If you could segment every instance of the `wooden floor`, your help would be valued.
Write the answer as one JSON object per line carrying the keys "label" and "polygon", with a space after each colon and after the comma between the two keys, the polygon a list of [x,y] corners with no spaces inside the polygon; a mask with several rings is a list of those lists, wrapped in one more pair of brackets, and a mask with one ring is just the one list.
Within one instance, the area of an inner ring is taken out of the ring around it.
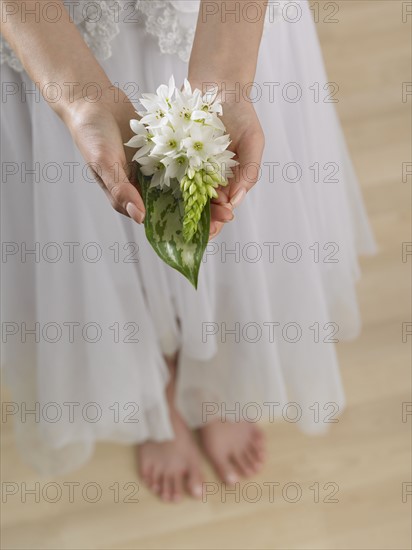
{"label": "wooden floor", "polygon": [[[402,184],[402,163],[410,161],[411,131],[409,120],[412,101],[402,103],[402,82],[411,82],[410,63],[410,24],[402,24],[402,4],[408,3],[395,0],[339,0],[339,24],[320,23],[318,27],[325,54],[330,80],[340,83],[338,108],[362,186],[380,251],[377,256],[362,261],[363,277],[359,285],[359,296],[364,322],[363,335],[355,342],[337,345],[348,398],[348,410],[325,438],[306,438],[286,423],[273,424],[266,428],[270,457],[264,472],[254,480],[263,491],[259,502],[252,502],[256,493],[252,485],[237,503],[233,495],[223,502],[221,491],[202,504],[187,500],[176,506],[160,503],[142,487],[137,495],[139,502],[123,502],[135,486],[123,487],[126,482],[138,483],[130,448],[113,445],[100,445],[91,462],[80,471],[57,480],[100,484],[104,493],[97,504],[78,497],[72,504],[65,497],[59,502],[22,503],[19,498],[10,498],[2,508],[2,548],[105,549],[371,549],[411,549],[411,493],[403,503],[402,492],[412,480],[411,463],[411,438],[412,416],[402,423],[402,403],[411,402],[411,343],[402,343],[402,324],[411,320],[409,280],[412,258],[404,264],[401,257],[402,242],[411,241],[410,224],[411,179]],[[19,459],[8,424],[3,429],[3,479],[33,484],[38,478]],[[268,480],[278,482],[272,503],[267,485]],[[295,504],[296,486],[284,486],[292,482],[298,483],[303,495]],[[120,489],[119,502],[115,502],[116,482]],[[208,479],[215,479],[205,465]]]}

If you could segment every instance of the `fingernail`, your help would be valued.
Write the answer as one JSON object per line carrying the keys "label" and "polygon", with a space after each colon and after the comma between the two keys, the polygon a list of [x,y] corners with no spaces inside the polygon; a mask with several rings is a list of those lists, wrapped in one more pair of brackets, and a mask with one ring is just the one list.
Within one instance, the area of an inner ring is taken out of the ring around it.
{"label": "fingernail", "polygon": [[135,221],[140,224],[142,224],[145,218],[145,214],[132,203],[128,203],[126,207],[126,210],[130,217]]}
{"label": "fingernail", "polygon": [[228,223],[232,221],[233,221],[234,217],[233,213],[229,219],[227,219],[223,220],[224,223]]}
{"label": "fingernail", "polygon": [[231,212],[233,208],[233,206],[230,202],[226,202],[224,203],[219,203],[219,205],[224,207],[230,210]]}
{"label": "fingernail", "polygon": [[244,189],[240,189],[231,200],[231,203],[234,209],[235,208],[237,207],[241,204],[244,199],[246,195],[246,191]]}
{"label": "fingernail", "polygon": [[217,223],[213,223],[210,228],[209,239],[213,238],[217,233],[218,232],[218,228],[216,224]]}

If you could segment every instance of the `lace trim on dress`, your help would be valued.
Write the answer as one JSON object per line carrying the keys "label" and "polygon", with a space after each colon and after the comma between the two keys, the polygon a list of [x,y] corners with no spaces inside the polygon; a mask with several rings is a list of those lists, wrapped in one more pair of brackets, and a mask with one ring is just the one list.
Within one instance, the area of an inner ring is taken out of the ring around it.
{"label": "lace trim on dress", "polygon": [[[112,55],[111,42],[119,32],[119,26],[116,20],[116,12],[114,8],[119,2],[116,0],[93,0],[93,2],[87,2],[72,0],[64,0],[64,4],[68,10],[71,17],[81,33],[83,38],[94,54],[100,60],[108,59]],[[19,72],[23,71],[23,67],[20,61],[12,49],[4,38],[0,35],[0,64],[6,63],[13,69]]]}
{"label": "lace trim on dress", "polygon": [[[137,5],[141,12],[145,14],[146,18],[146,23],[145,28],[148,33],[158,38],[159,48],[162,53],[171,54],[176,54],[186,63],[189,59],[194,37],[197,17],[191,21],[191,26],[185,26],[182,21],[182,17],[178,12],[197,14],[199,10],[200,0],[138,0]],[[269,0],[266,15],[265,26],[275,23],[281,20],[283,11],[289,0]],[[259,17],[258,11],[253,12],[253,9],[258,10],[252,1],[249,5],[250,12],[245,13],[245,7],[238,3],[239,9],[244,17],[250,17],[252,21],[254,17]]]}
{"label": "lace trim on dress", "polygon": [[[144,17],[144,25],[146,32],[157,38],[160,51],[164,54],[176,55],[186,63],[189,59],[194,37],[196,21],[196,14],[199,9],[200,0],[136,0],[136,8]],[[119,32],[118,16],[126,0],[93,0],[93,2],[70,0],[64,0],[65,5],[87,44],[99,60],[106,60],[112,55],[111,42]],[[0,35],[0,64],[6,63],[13,69],[21,73],[23,66],[5,39]],[[268,24],[278,21],[281,17],[282,11],[289,0],[269,0],[266,22]],[[190,24],[184,24],[183,20],[189,15]],[[131,2],[127,1],[128,6],[135,0]]]}
{"label": "lace trim on dress", "polygon": [[178,55],[186,63],[189,59],[194,37],[195,29],[194,25],[187,27],[182,24],[180,12],[191,13],[196,13],[200,3],[191,1],[187,2],[187,9],[180,8],[179,3],[177,2],[157,0],[139,0],[137,4],[138,8],[146,17],[145,28],[148,33],[157,38],[160,51],[164,54]]}

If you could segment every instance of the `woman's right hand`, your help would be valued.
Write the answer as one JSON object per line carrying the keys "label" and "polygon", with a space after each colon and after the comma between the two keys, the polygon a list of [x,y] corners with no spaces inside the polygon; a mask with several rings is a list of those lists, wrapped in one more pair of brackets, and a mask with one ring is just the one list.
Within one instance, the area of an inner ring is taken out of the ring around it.
{"label": "woman's right hand", "polygon": [[83,98],[76,99],[70,105],[62,118],[68,127],[75,142],[85,160],[91,167],[99,184],[107,196],[112,206],[116,211],[129,217],[140,224],[144,221],[145,209],[142,199],[137,189],[132,182],[132,158],[135,152],[131,149],[126,151],[124,145],[133,135],[129,125],[131,119],[136,118],[135,109],[127,97],[121,90],[110,87],[103,91],[100,99],[94,102]]}

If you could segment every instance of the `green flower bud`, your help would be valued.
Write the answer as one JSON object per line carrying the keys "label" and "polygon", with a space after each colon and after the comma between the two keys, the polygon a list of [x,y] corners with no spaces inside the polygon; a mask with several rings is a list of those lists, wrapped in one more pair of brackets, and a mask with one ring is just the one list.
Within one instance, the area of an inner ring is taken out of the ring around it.
{"label": "green flower bud", "polygon": [[197,172],[196,171],[195,177],[195,181],[198,187],[198,188],[202,188],[202,175],[201,171]]}
{"label": "green flower bud", "polygon": [[216,191],[213,187],[209,185],[207,188],[207,192],[210,198],[217,198],[218,196]]}
{"label": "green flower bud", "polygon": [[[192,239],[196,232],[203,211],[208,201],[209,197],[217,197],[217,194],[210,182],[216,185],[215,181],[208,176],[204,170],[200,170],[189,174],[192,178],[185,176],[181,182],[181,188],[184,204],[183,236],[187,243]],[[209,182],[205,181],[208,177]]]}
{"label": "green flower bud", "polygon": [[215,183],[220,184],[222,183],[222,179],[220,175],[216,172],[214,172],[210,174],[210,177]]}
{"label": "green flower bud", "polygon": [[218,183],[210,176],[208,175],[204,177],[207,184],[212,186],[213,187],[218,187]]}

